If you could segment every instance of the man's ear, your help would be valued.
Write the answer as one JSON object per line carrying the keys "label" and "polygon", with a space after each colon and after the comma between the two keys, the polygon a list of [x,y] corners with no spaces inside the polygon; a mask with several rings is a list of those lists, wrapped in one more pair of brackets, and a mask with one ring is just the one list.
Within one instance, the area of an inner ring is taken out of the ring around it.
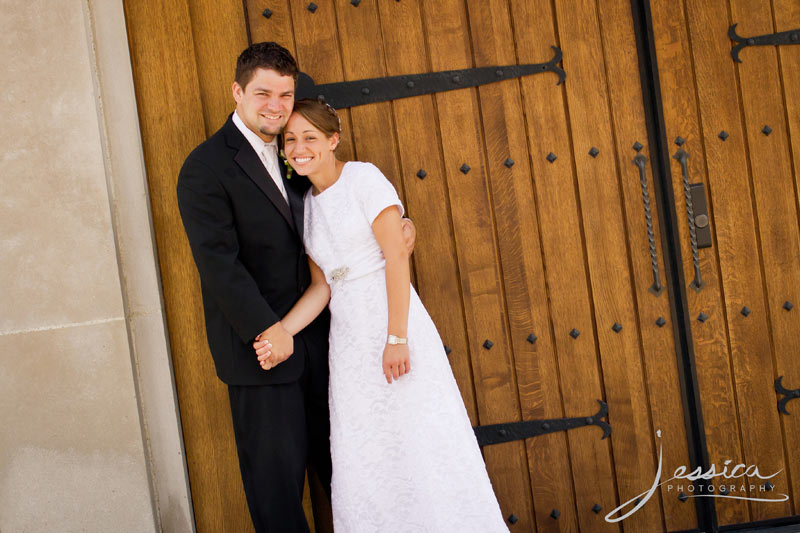
{"label": "man's ear", "polygon": [[232,91],[233,97],[236,103],[238,104],[242,97],[244,89],[237,83],[239,82],[234,81],[232,87]]}

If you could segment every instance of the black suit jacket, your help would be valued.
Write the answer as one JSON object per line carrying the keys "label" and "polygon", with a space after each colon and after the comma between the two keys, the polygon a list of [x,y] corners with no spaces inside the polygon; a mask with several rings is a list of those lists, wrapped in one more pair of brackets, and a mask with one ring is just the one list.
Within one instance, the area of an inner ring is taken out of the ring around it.
{"label": "black suit jacket", "polygon": [[287,204],[256,153],[229,116],[225,124],[188,156],[179,174],[177,188],[178,203],[184,226],[200,276],[208,342],[219,379],[230,385],[256,385],[286,383],[299,379],[307,356],[311,364],[327,366],[327,341],[329,318],[327,310],[313,323],[294,337],[294,353],[288,360],[265,372],[258,363],[252,344],[256,336],[276,322],[289,311],[310,283],[310,275],[302,241],[303,223],[303,194],[309,185],[308,179],[294,175],[291,180],[282,177],[289,199]]}

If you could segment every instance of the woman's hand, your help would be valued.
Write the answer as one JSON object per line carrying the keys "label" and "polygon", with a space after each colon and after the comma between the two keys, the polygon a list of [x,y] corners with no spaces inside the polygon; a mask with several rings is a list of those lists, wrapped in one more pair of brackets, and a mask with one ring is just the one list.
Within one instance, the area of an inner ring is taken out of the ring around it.
{"label": "woman's hand", "polygon": [[265,370],[269,370],[287,359],[294,352],[294,336],[306,327],[310,322],[314,320],[325,307],[330,299],[330,288],[321,269],[308,257],[311,279],[311,284],[289,312],[283,318],[257,337],[253,345],[260,366]]}
{"label": "woman's hand", "polygon": [[410,372],[411,368],[410,363],[409,349],[407,344],[393,344],[395,345],[386,344],[383,355],[383,370],[387,383],[391,384],[393,379],[396,380],[401,376]]}

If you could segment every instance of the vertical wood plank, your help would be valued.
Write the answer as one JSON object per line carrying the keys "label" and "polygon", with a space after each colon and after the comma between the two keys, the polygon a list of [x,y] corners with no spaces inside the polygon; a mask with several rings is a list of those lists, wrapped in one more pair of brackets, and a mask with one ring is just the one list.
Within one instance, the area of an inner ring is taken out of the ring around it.
{"label": "vertical wood plank", "polygon": [[[465,309],[466,327],[472,359],[472,368],[477,386],[476,397],[480,422],[484,424],[515,421],[521,419],[512,360],[511,346],[507,337],[504,308],[493,223],[481,148],[479,109],[474,90],[469,89],[436,94],[435,98],[443,147],[445,172],[453,215],[453,223]],[[422,4],[432,71],[471,67],[469,35],[465,30],[467,20],[463,3],[457,0]],[[529,531],[533,526],[525,450],[522,442],[512,442],[483,448],[489,472],[505,516],[515,514],[519,519],[516,528]],[[490,351],[482,346],[486,338],[495,343]],[[458,170],[465,163],[472,168],[467,175]]]}
{"label": "vertical wood plank", "polygon": [[[800,49],[796,46],[778,46],[778,53],[783,93],[789,131],[797,200],[800,202]],[[775,31],[780,32],[798,28],[800,19],[800,4],[793,0],[773,0],[773,15]]]}
{"label": "vertical wood plank", "polygon": [[[780,374],[800,386],[797,369],[796,355],[800,350],[797,334],[800,329],[800,316],[785,311],[782,307],[785,301],[800,301],[800,244],[794,180],[792,174],[786,114],[782,97],[776,48],[771,47],[751,47],[745,61],[737,66],[747,141],[751,185],[754,194],[763,272],[766,285],[767,316],[774,348],[775,370],[772,380]],[[766,445],[763,454],[787,453],[788,471],[793,477],[783,476],[782,483],[774,482],[779,492],[799,494],[800,453],[794,444],[800,436],[800,425],[782,417],[784,434],[782,451],[777,438],[763,439]],[[761,35],[773,32],[772,11],[768,3],[754,3],[741,0],[731,0],[731,16],[733,21],[741,21],[736,30],[745,35]],[[761,519],[782,515],[769,512],[773,505],[753,505],[755,517]],[[761,130],[767,124],[773,132],[766,136]],[[789,513],[790,503],[775,513]],[[742,315],[733,315],[737,321]]]}
{"label": "vertical wood plank", "polygon": [[[418,292],[439,331],[444,343],[451,349],[450,362],[473,425],[478,425],[478,420],[467,338],[464,328],[464,304],[459,285],[459,278],[449,201],[440,148],[441,144],[435,119],[434,101],[432,95],[395,100],[392,105],[406,206],[417,227],[417,244],[413,255],[416,267]],[[428,67],[420,8],[416,2],[396,2],[378,4],[385,54],[386,74],[390,76],[427,72]],[[423,180],[416,175],[422,169],[426,174]]]}
{"label": "vertical wood plank", "polygon": [[[633,327],[631,333],[617,334],[611,330],[612,323],[636,324],[633,302],[633,291],[616,165],[613,158],[592,158],[587,152],[594,145],[604,152],[613,153],[609,101],[595,1],[579,1],[556,1],[556,15],[560,37],[564,51],[564,67],[571,77],[571,82],[565,84],[572,138],[588,265],[590,274],[597,337],[606,395],[609,406],[609,419],[615,433],[612,441],[619,498],[623,502],[635,497],[651,484],[655,473],[653,430],[648,410],[639,339]],[[661,527],[661,514],[657,505],[645,506],[626,519],[625,527],[645,531]]]}
{"label": "vertical wood plank", "polygon": [[[550,304],[553,336],[564,406],[564,416],[580,416],[597,408],[596,400],[603,398],[598,357],[591,335],[593,326],[581,226],[580,210],[575,185],[574,167],[570,154],[571,147],[564,88],[556,85],[556,75],[525,76],[521,82],[536,209],[538,215],[545,276]],[[603,515],[618,505],[609,440],[601,440],[595,428],[574,431],[566,432],[574,489],[579,530],[589,531],[619,531],[619,525],[604,522]],[[552,56],[551,45],[561,45],[556,38],[553,13],[549,2],[529,2],[522,0],[512,0],[511,9],[517,57],[520,63],[534,63],[548,61]],[[545,157],[550,152],[561,155],[560,164],[550,164]],[[578,339],[572,339],[568,333],[573,327],[582,332]],[[594,504],[600,504],[605,512],[596,514],[589,511]],[[541,509],[535,498],[537,514],[549,515],[548,508]]]}
{"label": "vertical wood plank", "polygon": [[[672,140],[680,136],[688,140],[685,147],[690,154],[688,165],[691,182],[708,183],[705,148],[701,133],[699,103],[696,97],[696,84],[702,81],[696,77],[683,1],[678,4],[664,0],[651,2],[654,32],[667,139]],[[691,328],[709,459],[710,463],[719,464],[732,457],[743,457],[733,386],[733,379],[726,324],[721,320]],[[700,292],[688,288],[686,292],[690,316],[695,318],[703,311],[723,308],[716,235],[713,226],[714,248],[699,251],[699,264],[705,286]],[[688,225],[680,164],[671,158],[671,173],[680,238],[685,281],[689,283],[694,277]],[[725,524],[746,522],[750,519],[748,503],[744,501],[716,499],[715,504],[719,522]],[[714,205],[709,203],[709,218],[714,218]],[[670,145],[673,155],[678,146]]]}
{"label": "vertical wood plank", "polygon": [[[663,431],[663,438],[656,441],[656,446],[663,445],[664,471],[670,472],[679,465],[690,465],[680,383],[678,361],[672,328],[656,326],[657,317],[670,317],[669,296],[665,286],[661,295],[656,296],[649,291],[654,279],[650,257],[639,172],[632,160],[636,152],[632,147],[637,141],[646,146],[641,153],[650,156],[638,65],[632,13],[629,3],[610,0],[599,0],[598,5],[615,138],[617,164],[620,170],[620,186],[623,192],[624,211],[633,271],[638,322],[641,338],[644,366],[647,378],[647,391],[654,427]],[[670,531],[687,530],[697,527],[695,508],[680,501],[677,492],[661,486],[661,503],[665,529]],[[660,222],[657,215],[657,191],[653,182],[651,159],[646,166],[650,205],[653,216],[653,230],[658,257],[657,262],[662,285],[666,284],[661,237]]]}
{"label": "vertical wood plank", "polygon": [[178,172],[187,154],[205,138],[205,127],[188,5],[184,0],[149,0],[145,2],[124,2],[125,11],[151,204],[171,346],[197,531],[247,531],[252,530],[239,472],[226,389],[216,376],[205,338],[199,281],[180,219],[175,192]]}
{"label": "vertical wood plank", "polygon": [[[528,154],[528,150],[519,81],[511,80],[478,87],[486,157],[486,172],[489,180],[503,279],[505,301],[522,413],[525,420],[564,417],[549,316],[541,249]],[[578,528],[565,432],[535,437],[526,442],[537,531],[570,531]],[[470,33],[476,67],[515,64],[516,58],[508,0],[468,1]],[[562,514],[556,521],[549,516],[554,508]],[[560,96],[560,89],[551,83],[551,94]],[[533,344],[526,339],[532,332],[539,338]],[[504,163],[508,157],[515,161],[509,169]],[[593,503],[582,510],[587,513]]]}
{"label": "vertical wood plank", "polygon": [[[778,49],[778,62],[781,81],[791,156],[790,162],[792,166],[795,202],[800,201],[798,194],[800,190],[800,49],[796,46],[782,46]],[[794,514],[800,514],[800,503],[798,499],[800,492],[800,467],[797,463],[797,447],[788,444],[800,442],[800,418],[782,417],[786,444],[789,454],[789,466],[791,478],[790,493]],[[793,0],[773,0],[773,11],[774,31],[779,32],[800,28],[800,3]],[[783,363],[782,358],[778,360],[777,373],[784,376],[783,382],[792,388],[800,387],[800,365]],[[776,345],[776,353],[787,356],[798,352],[797,347],[782,352]],[[797,319],[778,312],[782,317],[781,322],[785,324]],[[799,330],[796,325],[791,328],[795,332]]]}
{"label": "vertical wood plank", "polygon": [[207,137],[221,127],[234,108],[234,104],[231,87],[233,82],[237,57],[248,45],[244,11],[241,0],[226,0],[211,2],[205,2],[201,0],[188,0],[194,43],[195,57]]}

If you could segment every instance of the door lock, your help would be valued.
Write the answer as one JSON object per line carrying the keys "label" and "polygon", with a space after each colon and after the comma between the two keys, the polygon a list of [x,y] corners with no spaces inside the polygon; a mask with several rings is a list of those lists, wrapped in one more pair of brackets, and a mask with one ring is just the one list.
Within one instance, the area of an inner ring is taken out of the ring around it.
{"label": "door lock", "polygon": [[689,185],[690,193],[692,200],[697,242],[697,248],[707,248],[712,246],[712,241],[709,220],[707,202],[704,183],[694,183]]}

